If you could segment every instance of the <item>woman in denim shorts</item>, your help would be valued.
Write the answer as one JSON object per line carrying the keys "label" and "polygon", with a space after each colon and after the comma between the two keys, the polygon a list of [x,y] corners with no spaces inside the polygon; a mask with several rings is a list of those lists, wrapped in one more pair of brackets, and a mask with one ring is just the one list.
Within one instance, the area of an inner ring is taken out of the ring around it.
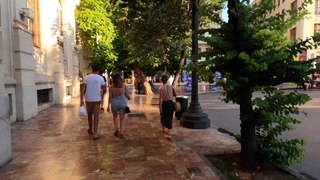
{"label": "woman in denim shorts", "polygon": [[[124,132],[126,123],[125,118],[125,109],[127,105],[126,99],[130,100],[130,97],[121,77],[120,74],[116,74],[113,78],[113,82],[111,87],[109,89],[109,100],[108,104],[107,111],[110,112],[110,106],[111,104],[111,109],[113,116],[114,125],[116,130],[114,134],[116,136],[120,138],[124,138]],[[118,118],[119,115],[119,120]]]}

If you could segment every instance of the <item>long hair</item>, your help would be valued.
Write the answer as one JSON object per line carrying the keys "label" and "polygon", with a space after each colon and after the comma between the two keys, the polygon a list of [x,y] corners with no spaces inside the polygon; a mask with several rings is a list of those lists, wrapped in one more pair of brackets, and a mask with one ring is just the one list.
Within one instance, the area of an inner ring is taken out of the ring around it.
{"label": "long hair", "polygon": [[113,80],[113,86],[116,88],[122,88],[123,86],[123,82],[122,78],[120,74],[115,74],[113,77],[112,82]]}
{"label": "long hair", "polygon": [[163,84],[166,84],[168,80],[168,75],[164,74],[163,76],[162,74],[161,80]]}

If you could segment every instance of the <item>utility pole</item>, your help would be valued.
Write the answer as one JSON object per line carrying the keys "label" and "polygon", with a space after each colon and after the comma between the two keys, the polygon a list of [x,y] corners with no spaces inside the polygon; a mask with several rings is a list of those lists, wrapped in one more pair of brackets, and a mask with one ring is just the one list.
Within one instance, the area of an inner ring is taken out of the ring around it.
{"label": "utility pole", "polygon": [[[193,129],[205,129],[209,127],[210,127],[210,120],[208,119],[208,115],[202,111],[199,101],[198,94],[198,80],[197,69],[193,69],[192,72],[192,82],[191,101],[188,110],[184,113],[183,113],[181,118],[180,123],[181,126]],[[197,55],[198,53],[198,40],[196,34],[198,30],[199,23],[198,22],[198,10],[197,6],[198,4],[198,0],[191,0],[192,12],[192,55]],[[197,65],[198,61],[198,60],[194,59],[194,61]]]}

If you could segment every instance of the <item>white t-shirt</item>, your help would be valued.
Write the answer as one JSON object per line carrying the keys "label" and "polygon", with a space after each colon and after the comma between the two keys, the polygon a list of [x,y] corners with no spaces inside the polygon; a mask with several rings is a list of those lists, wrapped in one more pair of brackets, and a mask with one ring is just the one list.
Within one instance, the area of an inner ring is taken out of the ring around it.
{"label": "white t-shirt", "polygon": [[90,74],[86,76],[85,77],[83,83],[86,84],[86,88],[85,97],[86,101],[90,102],[94,102],[101,101],[101,86],[106,84],[103,78],[103,77],[97,74]]}

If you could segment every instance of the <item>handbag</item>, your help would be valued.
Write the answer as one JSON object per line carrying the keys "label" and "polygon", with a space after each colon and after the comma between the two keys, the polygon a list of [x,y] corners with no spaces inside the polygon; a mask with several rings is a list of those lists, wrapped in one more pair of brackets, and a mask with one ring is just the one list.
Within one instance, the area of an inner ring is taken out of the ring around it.
{"label": "handbag", "polygon": [[175,112],[177,112],[181,110],[181,106],[180,102],[176,101],[175,103],[174,101],[174,108]]}
{"label": "handbag", "polygon": [[126,105],[125,112],[126,113],[130,113],[131,111],[129,107],[127,106]]}
{"label": "handbag", "polygon": [[86,116],[87,114],[87,112],[85,106],[81,106],[79,112],[79,116]]}

